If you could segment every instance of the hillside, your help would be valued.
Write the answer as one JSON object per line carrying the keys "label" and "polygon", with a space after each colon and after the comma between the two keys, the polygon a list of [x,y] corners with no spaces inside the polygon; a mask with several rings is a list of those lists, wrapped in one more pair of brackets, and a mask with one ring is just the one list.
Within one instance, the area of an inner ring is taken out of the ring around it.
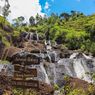
{"label": "hillside", "polygon": [[[86,53],[92,53],[94,57],[95,52],[95,48],[94,50],[95,44],[95,16],[94,14],[89,16],[87,16],[82,13],[74,11],[73,10],[70,14],[66,13],[59,14],[61,15],[59,16],[55,14],[51,14],[51,16],[50,17],[46,17],[46,16],[42,18],[41,16],[37,14],[36,18],[30,17],[29,21],[30,23],[30,25],[26,25],[22,22],[21,21],[17,22],[16,22],[12,25],[15,25],[18,32],[19,31],[26,31],[30,32],[37,31],[37,32],[43,40],[45,38],[46,32],[49,32],[50,39],[52,42],[53,43],[57,42],[57,44],[62,44],[63,46],[63,48],[67,48],[69,50],[80,50]],[[18,19],[19,18],[15,19],[18,20]]]}
{"label": "hillside", "polygon": [[[64,16],[62,17],[56,16],[58,15],[53,15],[50,17],[45,21],[43,19],[43,23],[37,25],[36,27],[38,31],[38,32],[42,33],[43,31],[43,33],[47,31],[51,32],[50,33],[50,38],[52,41],[52,42],[56,41],[59,44],[63,44],[63,47],[67,47],[65,48],[72,50],[76,50],[80,49],[85,52],[89,52],[93,53],[94,56],[95,51],[94,46],[95,48],[95,42],[94,44],[95,38],[95,15],[87,16],[79,14],[75,14],[75,16],[73,16],[73,14],[66,20]],[[30,28],[32,28],[31,25]]]}
{"label": "hillside", "polygon": [[[22,32],[30,32],[37,31],[37,32],[43,40],[45,37],[46,32],[49,32],[50,37],[50,41],[51,39],[52,43],[55,43],[55,41],[59,44],[63,44],[63,48],[66,48],[70,50],[79,50],[79,49],[83,51],[84,52],[89,53],[89,52],[93,54],[94,56],[95,52],[95,48],[94,50],[95,44],[95,15],[85,16],[84,14],[76,12],[75,14],[74,12],[70,14],[64,13],[63,12],[60,16],[54,15],[56,14],[53,14],[49,17],[48,18],[46,17],[42,18],[42,17],[38,15],[36,18],[31,18],[35,20],[33,21],[34,20],[30,20],[30,25],[26,25],[26,24],[20,21],[16,22],[15,20],[15,23],[13,25],[14,27],[15,25],[14,30],[10,30],[9,32],[5,30],[4,32],[1,27],[0,30],[1,28],[1,33],[0,35],[3,36],[3,40],[6,40],[5,35],[7,35],[9,34],[15,37],[16,36],[20,36],[18,35]],[[3,23],[4,23],[4,18],[3,20],[1,16],[0,18],[0,22]],[[5,20],[6,25],[10,26],[10,24],[6,21]],[[7,41],[4,42],[8,45]],[[38,23],[33,23],[36,21]],[[16,21],[18,19],[17,17]],[[12,32],[13,31],[15,32]]]}
{"label": "hillside", "polygon": [[[40,59],[41,64],[40,64],[36,67],[37,66],[33,66],[38,70],[39,70],[37,80],[42,82],[42,84],[39,90],[41,90],[42,95],[53,95],[54,91],[54,89],[58,91],[60,91],[59,95],[80,95],[81,92],[82,94],[83,95],[94,95],[95,89],[94,85],[93,85],[89,82],[95,82],[95,74],[94,76],[95,70],[95,59],[94,61],[95,53],[95,15],[93,15],[87,16],[82,13],[73,11],[69,14],[67,13],[63,13],[59,16],[53,13],[50,17],[46,17],[46,16],[42,18],[41,16],[37,14],[36,18],[32,17],[30,17],[29,22],[29,24],[24,23],[24,20],[22,16],[15,19],[14,20],[13,24],[11,24],[6,20],[2,17],[0,15],[0,54],[1,60],[6,60],[10,62],[11,64],[15,59],[15,57],[22,57],[26,58],[28,54],[33,54],[37,57],[39,57],[40,55],[41,61]],[[17,91],[14,89],[16,91],[12,91],[17,94],[22,93],[22,89]],[[65,79],[64,78],[66,77],[66,81],[64,81]],[[70,76],[70,77],[71,78],[67,77],[66,76]],[[21,62],[23,62],[23,58]],[[24,64],[28,64],[27,62]],[[44,90],[43,88],[44,85]],[[59,94],[54,94],[57,95]]]}

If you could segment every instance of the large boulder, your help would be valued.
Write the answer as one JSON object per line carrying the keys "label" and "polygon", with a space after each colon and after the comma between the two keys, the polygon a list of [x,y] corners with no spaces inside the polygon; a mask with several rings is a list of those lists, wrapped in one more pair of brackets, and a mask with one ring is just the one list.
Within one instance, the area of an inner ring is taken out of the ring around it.
{"label": "large boulder", "polygon": [[64,90],[62,91],[64,92],[60,91],[60,94],[58,95],[95,95],[95,85],[89,83],[80,79],[71,77],[67,77],[66,79],[65,77],[65,82],[64,87],[60,90]]}
{"label": "large boulder", "polygon": [[6,59],[10,60],[11,57],[15,54],[22,51],[22,49],[12,46],[8,48],[5,48],[2,55],[2,59]]}

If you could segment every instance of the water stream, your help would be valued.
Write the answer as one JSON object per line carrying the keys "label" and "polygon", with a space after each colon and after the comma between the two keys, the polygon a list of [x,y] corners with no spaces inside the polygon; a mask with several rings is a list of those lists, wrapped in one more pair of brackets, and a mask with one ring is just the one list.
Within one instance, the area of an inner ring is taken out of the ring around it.
{"label": "water stream", "polygon": [[50,81],[47,74],[45,69],[42,63],[40,66],[40,67],[43,72],[45,75],[45,82],[49,84],[50,84]]}

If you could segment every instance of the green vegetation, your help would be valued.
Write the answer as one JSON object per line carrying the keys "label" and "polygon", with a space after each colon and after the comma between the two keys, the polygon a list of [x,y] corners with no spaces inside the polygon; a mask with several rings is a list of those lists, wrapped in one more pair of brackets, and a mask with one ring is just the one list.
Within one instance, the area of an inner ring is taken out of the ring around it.
{"label": "green vegetation", "polygon": [[5,61],[0,60],[0,65],[1,63],[4,64],[9,64],[9,62],[5,60]]}
{"label": "green vegetation", "polygon": [[[59,16],[53,13],[52,15],[51,13],[51,16],[47,18],[46,16],[42,17],[41,16],[37,14],[36,18],[35,18],[31,16],[29,20],[29,24],[30,23],[28,26],[25,22],[24,24],[24,17],[17,17],[19,18],[12,20],[15,21],[13,25],[14,25],[16,30],[21,32],[22,31],[33,31],[37,30],[39,34],[40,35],[44,37],[46,35],[44,35],[46,31],[49,31],[50,33],[50,38],[52,42],[56,41],[58,44],[62,44],[67,48],[71,50],[76,50],[80,49],[80,50],[88,53],[91,52],[94,56],[95,54],[95,16],[94,14],[90,16],[86,16],[82,13],[74,11],[73,10],[70,14],[66,13],[59,14],[61,15]],[[18,19],[21,18],[23,19]]]}
{"label": "green vegetation", "polygon": [[[66,13],[63,13],[59,15],[59,16],[53,13],[52,13],[50,17],[45,17],[47,16],[41,17],[38,13],[37,16],[35,18],[31,16],[29,19],[29,23],[28,25],[25,21],[25,18],[22,16],[13,19],[13,25],[15,33],[14,31],[13,35],[14,37],[18,37],[19,36],[21,32],[27,31],[28,32],[35,31],[37,30],[40,36],[45,37],[45,32],[49,31],[50,33],[50,38],[52,42],[56,41],[59,45],[60,44],[64,45],[67,49],[72,50],[80,50],[87,53],[92,53],[95,57],[95,14],[88,16],[87,16],[80,12],[73,11],[72,10],[70,14]],[[0,18],[0,23],[3,23],[4,21],[4,20],[1,16]],[[4,22],[8,25],[11,25],[6,21]],[[1,32],[0,35],[1,36],[2,36]],[[7,45],[9,46],[8,42]]]}
{"label": "green vegetation", "polygon": [[[58,95],[81,95],[79,94],[84,95],[95,95],[95,86],[92,84],[87,84],[86,88],[82,86],[78,86],[76,82],[75,81],[73,85],[70,81],[67,81],[67,82],[60,91],[60,94]],[[84,84],[83,84],[81,85],[86,85]],[[80,82],[79,84],[81,84]],[[77,85],[77,86],[76,87],[76,85]],[[74,88],[74,86],[75,86],[75,87]]]}
{"label": "green vegetation", "polygon": [[[41,17],[38,13],[35,19],[32,15],[29,19],[29,23],[28,25],[25,21],[25,18],[22,16],[21,16],[17,18],[13,19],[13,24],[11,25],[4,17],[0,16],[0,41],[2,41],[5,45],[5,46],[9,47],[10,46],[12,41],[8,41],[7,38],[7,36],[10,36],[15,38],[19,37],[20,33],[23,32],[29,32],[38,31],[38,33],[41,37],[45,38],[45,34],[48,30],[50,35],[50,41],[51,39],[52,43],[56,41],[59,44],[61,44],[61,48],[67,49],[70,50],[80,50],[87,53],[92,53],[94,57],[95,55],[95,14],[88,16],[86,16],[82,13],[74,11],[73,10],[70,14],[66,13],[63,13],[59,16],[53,13],[50,17],[45,17],[47,16]],[[79,88],[75,88],[73,89],[68,83],[66,86],[65,85],[61,91],[61,94],[70,95],[80,95],[81,92],[81,95],[95,95],[95,87],[92,86],[94,85],[89,85],[86,92],[84,89]],[[22,90],[17,89],[15,90],[14,88],[14,91],[15,95],[22,95]],[[7,26],[12,28],[13,29],[12,32],[11,32],[4,30],[4,26]],[[55,90],[59,90],[59,88],[57,84],[55,84],[54,87]],[[67,76],[65,76],[64,79],[65,80],[69,81],[69,77]],[[95,80],[95,74],[92,74],[93,79]],[[34,90],[33,93],[30,95],[36,95]],[[2,62],[5,63],[7,62]]]}
{"label": "green vegetation", "polygon": [[56,84],[54,84],[54,89],[57,90],[59,89],[59,86]]}
{"label": "green vegetation", "polygon": [[[9,30],[11,30],[13,28],[12,25],[4,17],[0,16],[0,41],[2,41],[4,43],[5,46],[9,47],[10,46],[10,43],[7,38],[9,36],[12,35],[14,33],[10,32]],[[8,31],[7,31],[8,30]]]}
{"label": "green vegetation", "polygon": [[[37,91],[36,91],[32,89],[28,89],[24,91],[25,95],[37,95]],[[19,88],[17,88],[13,90],[14,94],[15,95],[23,95],[23,89]]]}
{"label": "green vegetation", "polygon": [[7,25],[11,25],[10,24],[7,20],[6,21],[4,17],[0,16],[0,23]]}

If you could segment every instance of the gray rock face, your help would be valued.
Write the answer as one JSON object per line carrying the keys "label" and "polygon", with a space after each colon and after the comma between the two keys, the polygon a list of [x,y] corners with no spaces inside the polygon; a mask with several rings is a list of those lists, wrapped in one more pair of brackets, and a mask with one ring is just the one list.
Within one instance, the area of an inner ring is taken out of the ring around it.
{"label": "gray rock face", "polygon": [[[14,69],[13,65],[9,64],[2,64],[1,62],[0,67],[0,74],[2,74],[6,75],[7,73],[7,76],[13,76]],[[3,71],[2,72],[2,70],[3,70]]]}
{"label": "gray rock face", "polygon": [[95,60],[94,58],[92,59],[84,54],[79,54],[78,52],[75,56],[71,55],[70,58],[64,58],[59,60],[58,62],[49,64],[46,68],[46,71],[51,82],[52,83],[56,83],[60,85],[60,87],[63,83],[64,85],[64,75],[68,75],[72,77],[78,78],[89,82],[93,82],[92,78],[90,74],[91,72],[95,73]]}
{"label": "gray rock face", "polygon": [[[91,73],[95,73],[95,58],[90,57],[85,55],[86,54],[78,53],[74,53],[69,57],[71,58],[65,58],[61,59],[59,58],[57,53],[55,52],[49,52],[45,54],[36,54],[36,56],[40,56],[42,59],[41,58],[41,63],[39,65],[31,66],[33,65],[29,66],[32,68],[36,68],[38,72],[38,76],[36,78],[32,78],[49,84],[51,83],[52,84],[58,84],[59,86],[63,86],[64,84],[64,76],[67,75],[72,77],[77,78],[84,80],[88,82],[95,82],[92,80]],[[46,62],[45,58],[48,56],[49,57],[49,61]],[[22,53],[19,54],[23,56],[24,55],[25,57],[25,53],[22,55]]]}
{"label": "gray rock face", "polygon": [[33,79],[37,80],[50,84],[50,81],[47,74],[45,69],[42,63],[40,65],[32,66],[30,67],[32,68],[36,68],[37,70],[37,77],[33,78]]}

